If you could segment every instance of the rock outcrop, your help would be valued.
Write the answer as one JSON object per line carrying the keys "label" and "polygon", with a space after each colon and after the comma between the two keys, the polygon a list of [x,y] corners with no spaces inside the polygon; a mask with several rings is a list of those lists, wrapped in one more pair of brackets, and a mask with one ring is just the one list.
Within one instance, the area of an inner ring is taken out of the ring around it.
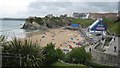
{"label": "rock outcrop", "polygon": [[42,18],[38,17],[31,17],[27,19],[26,20],[26,21],[22,28],[23,29],[28,29],[33,30],[40,29],[53,28],[57,28],[62,27],[66,25],[68,24],[66,23],[72,20],[72,18],[67,18],[53,17],[52,18],[46,17]]}

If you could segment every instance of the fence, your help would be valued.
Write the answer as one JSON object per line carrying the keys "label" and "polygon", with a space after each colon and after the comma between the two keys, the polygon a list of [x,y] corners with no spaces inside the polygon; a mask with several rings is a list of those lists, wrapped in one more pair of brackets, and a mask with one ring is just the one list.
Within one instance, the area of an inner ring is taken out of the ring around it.
{"label": "fence", "polygon": [[2,56],[2,67],[21,67],[21,55],[19,54],[11,54],[3,53]]}

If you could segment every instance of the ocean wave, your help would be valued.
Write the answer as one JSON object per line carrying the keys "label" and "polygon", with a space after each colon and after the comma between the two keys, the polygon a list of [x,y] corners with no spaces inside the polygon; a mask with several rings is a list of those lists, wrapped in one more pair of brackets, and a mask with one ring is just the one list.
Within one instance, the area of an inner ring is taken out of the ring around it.
{"label": "ocean wave", "polygon": [[10,31],[12,30],[7,29],[5,30],[0,30],[0,32],[5,32]]}

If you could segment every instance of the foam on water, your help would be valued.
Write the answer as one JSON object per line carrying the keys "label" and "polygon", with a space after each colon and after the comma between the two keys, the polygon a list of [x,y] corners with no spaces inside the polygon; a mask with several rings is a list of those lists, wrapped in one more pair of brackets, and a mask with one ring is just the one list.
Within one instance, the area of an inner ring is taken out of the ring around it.
{"label": "foam on water", "polygon": [[23,25],[25,22],[26,21],[17,21],[13,20],[15,21],[11,20],[0,20],[0,35],[3,35],[7,37],[7,40],[11,40],[12,38],[17,37],[21,38],[25,37],[26,32],[24,31],[26,30],[20,29]]}

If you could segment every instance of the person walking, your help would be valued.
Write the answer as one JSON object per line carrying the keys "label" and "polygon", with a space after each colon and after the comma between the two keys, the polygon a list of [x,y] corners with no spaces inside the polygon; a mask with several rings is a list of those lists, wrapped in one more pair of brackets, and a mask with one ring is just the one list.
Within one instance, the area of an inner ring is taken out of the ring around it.
{"label": "person walking", "polygon": [[115,41],[115,36],[114,38],[114,43]]}
{"label": "person walking", "polygon": [[91,48],[89,48],[89,52],[91,52]]}
{"label": "person walking", "polygon": [[116,48],[118,47],[114,46],[114,52],[116,52]]}

